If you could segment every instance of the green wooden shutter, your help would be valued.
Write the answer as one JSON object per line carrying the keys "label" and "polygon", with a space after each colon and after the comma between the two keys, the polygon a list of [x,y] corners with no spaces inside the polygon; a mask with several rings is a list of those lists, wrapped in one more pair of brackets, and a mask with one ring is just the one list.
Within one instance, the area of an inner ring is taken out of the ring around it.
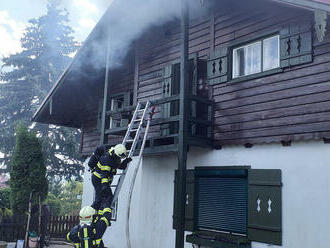
{"label": "green wooden shutter", "polygon": [[124,107],[126,107],[130,106],[130,100],[131,92],[126,92],[124,95]]}
{"label": "green wooden shutter", "polygon": [[[193,170],[187,170],[186,173],[186,189],[185,210],[185,230],[188,231],[194,231],[194,205],[195,183],[195,171]],[[179,176],[178,170],[175,171],[174,188],[174,196],[173,217],[173,228],[176,229],[178,228],[179,212],[178,205],[178,201],[180,201],[180,197],[178,194],[178,174]]]}
{"label": "green wooden shutter", "polygon": [[270,170],[264,169],[249,169],[248,174],[248,240],[266,243],[280,245],[282,244],[282,204],[281,189],[282,185],[281,178],[281,170],[275,169]]}
{"label": "green wooden shutter", "polygon": [[312,62],[312,51],[313,53],[312,44],[312,28],[310,24],[292,24],[281,30],[280,35],[280,53],[281,67],[283,68],[296,65]]}
{"label": "green wooden shutter", "polygon": [[228,80],[228,47],[224,47],[210,52],[207,64],[207,79],[210,85],[227,82]]}
{"label": "green wooden shutter", "polygon": [[[173,65],[167,65],[163,70],[162,92],[162,97],[168,97],[172,95],[172,91],[173,73]],[[161,110],[162,118],[166,118],[170,117],[171,105],[171,103],[166,103],[161,105]],[[170,130],[169,129],[169,124],[162,124],[160,127],[160,132],[161,136],[164,136],[169,135]]]}

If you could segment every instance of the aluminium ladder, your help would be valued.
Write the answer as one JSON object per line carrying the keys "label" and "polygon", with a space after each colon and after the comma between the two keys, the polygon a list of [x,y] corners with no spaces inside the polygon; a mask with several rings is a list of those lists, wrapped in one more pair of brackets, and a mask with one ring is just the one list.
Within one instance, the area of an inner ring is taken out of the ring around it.
{"label": "aluminium ladder", "polygon": [[[125,135],[122,143],[125,147],[127,144],[131,144],[130,151],[129,149],[128,157],[132,157],[134,154],[138,143],[140,138],[141,130],[142,130],[144,121],[148,111],[151,105],[150,101],[147,101],[144,107],[145,108],[143,108],[141,103],[138,103],[135,110],[132,118]],[[124,170],[119,178],[118,182],[116,186],[112,202],[111,207],[114,208],[117,202],[119,193],[121,189],[124,180],[129,166],[127,166],[125,170]],[[144,144],[145,142],[146,136],[145,134],[142,143]],[[139,157],[143,155],[139,154]],[[134,136],[134,138],[131,137]],[[151,114],[153,113],[148,113]]]}

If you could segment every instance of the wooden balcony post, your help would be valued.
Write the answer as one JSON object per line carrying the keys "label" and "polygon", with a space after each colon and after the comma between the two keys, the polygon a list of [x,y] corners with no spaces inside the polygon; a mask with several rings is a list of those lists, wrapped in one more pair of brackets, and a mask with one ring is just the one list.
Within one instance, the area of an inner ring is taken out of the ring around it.
{"label": "wooden balcony post", "polygon": [[101,122],[101,128],[100,145],[104,144],[105,142],[105,129],[106,117],[107,103],[109,83],[109,79],[110,61],[110,33],[108,36],[107,49],[106,58],[105,73],[104,90],[102,115]]}
{"label": "wooden balcony post", "polygon": [[178,159],[178,196],[177,200],[178,208],[178,227],[176,231],[176,248],[184,248],[184,238],[185,216],[186,179],[187,157],[187,152],[188,148],[187,139],[188,134],[187,121],[188,99],[187,95],[188,75],[188,55],[189,33],[189,8],[187,0],[182,0],[182,7],[181,30],[182,37],[181,40],[181,47],[180,86],[180,105],[179,128],[179,136]]}

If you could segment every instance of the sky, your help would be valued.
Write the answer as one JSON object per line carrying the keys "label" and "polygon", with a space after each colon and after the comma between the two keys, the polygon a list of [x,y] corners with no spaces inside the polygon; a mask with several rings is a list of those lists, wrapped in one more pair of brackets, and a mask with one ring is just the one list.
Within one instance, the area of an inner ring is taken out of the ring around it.
{"label": "sky", "polygon": [[[47,0],[0,0],[0,59],[4,56],[10,55],[20,51],[20,38],[21,38],[25,27],[29,20],[33,18],[38,18],[46,13]],[[95,25],[104,13],[106,9],[113,0],[58,0],[60,6],[67,9],[69,12],[70,24],[75,32],[75,38],[79,41],[84,41]]]}

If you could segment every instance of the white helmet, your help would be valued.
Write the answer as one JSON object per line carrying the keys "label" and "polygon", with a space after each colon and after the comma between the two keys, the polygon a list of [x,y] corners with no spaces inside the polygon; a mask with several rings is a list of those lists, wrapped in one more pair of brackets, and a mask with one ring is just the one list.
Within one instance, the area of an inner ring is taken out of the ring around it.
{"label": "white helmet", "polygon": [[95,209],[90,206],[86,206],[82,208],[79,213],[80,220],[80,224],[91,224],[93,219],[93,215],[97,214],[96,213]]}
{"label": "white helmet", "polygon": [[121,144],[117,144],[113,149],[115,154],[119,157],[121,158],[125,158],[127,155],[127,151],[124,145]]}

